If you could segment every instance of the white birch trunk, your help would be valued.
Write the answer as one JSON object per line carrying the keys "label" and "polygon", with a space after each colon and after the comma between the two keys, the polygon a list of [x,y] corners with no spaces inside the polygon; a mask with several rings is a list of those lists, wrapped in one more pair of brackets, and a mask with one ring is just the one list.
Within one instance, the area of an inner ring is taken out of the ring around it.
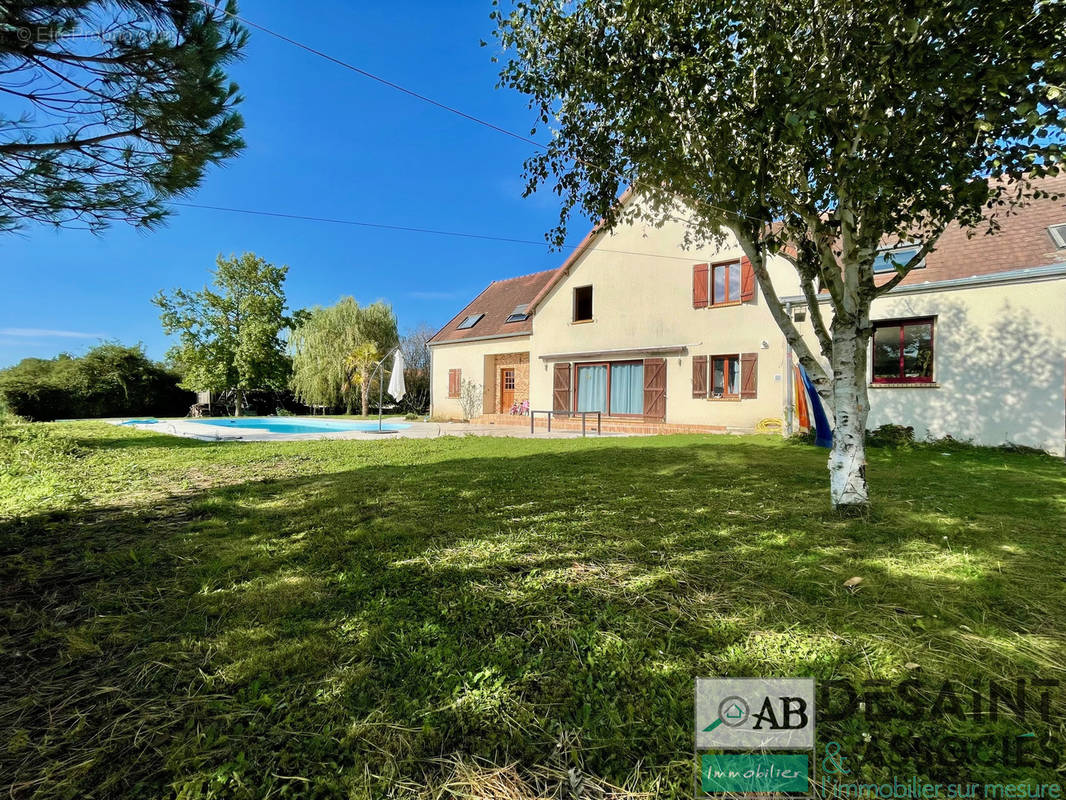
{"label": "white birch trunk", "polygon": [[830,475],[832,507],[843,511],[864,509],[870,504],[866,476],[865,431],[869,410],[866,376],[866,362],[868,335],[864,335],[855,324],[834,320],[832,369],[834,422],[833,443],[828,464]]}

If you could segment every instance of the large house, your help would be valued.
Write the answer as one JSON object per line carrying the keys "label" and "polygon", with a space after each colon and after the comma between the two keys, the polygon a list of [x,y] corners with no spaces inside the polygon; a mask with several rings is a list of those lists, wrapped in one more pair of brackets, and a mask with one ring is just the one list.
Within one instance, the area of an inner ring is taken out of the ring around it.
{"label": "large house", "polygon": [[[509,413],[527,401],[530,409],[557,411],[555,425],[565,425],[566,412],[600,411],[605,430],[742,432],[765,428],[770,420],[792,421],[794,359],[763,298],[737,243],[728,241],[718,249],[684,250],[681,222],[657,227],[636,222],[608,231],[594,229],[559,268],[491,283],[431,339],[431,414],[462,419],[461,394],[474,389],[481,399],[475,411],[483,422],[528,424],[528,418]],[[984,444],[1017,443],[1063,454],[1066,437],[1066,203],[1046,197],[1003,219],[998,234],[970,236],[960,228],[949,229],[923,265],[873,305],[874,333],[869,361],[870,428],[889,423],[913,426],[918,436],[951,436]],[[769,263],[773,285],[814,352],[818,351],[794,268],[781,258]],[[890,276],[893,258],[907,260],[907,252],[885,252],[874,267]],[[1048,192],[1066,192],[1066,177],[1047,180]]]}

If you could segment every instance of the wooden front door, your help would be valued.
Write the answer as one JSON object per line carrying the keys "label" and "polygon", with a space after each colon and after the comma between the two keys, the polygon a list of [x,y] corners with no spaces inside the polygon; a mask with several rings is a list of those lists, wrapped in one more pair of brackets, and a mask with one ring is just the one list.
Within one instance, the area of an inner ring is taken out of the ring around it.
{"label": "wooden front door", "polygon": [[500,412],[505,414],[510,412],[515,400],[515,370],[512,368],[503,368],[500,373]]}

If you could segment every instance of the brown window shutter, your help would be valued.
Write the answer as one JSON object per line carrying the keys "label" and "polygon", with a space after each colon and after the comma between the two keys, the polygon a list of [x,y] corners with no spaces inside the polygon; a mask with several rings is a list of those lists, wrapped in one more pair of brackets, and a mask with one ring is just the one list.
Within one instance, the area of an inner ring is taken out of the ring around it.
{"label": "brown window shutter", "polygon": [[666,360],[662,358],[644,359],[644,419],[650,421],[664,421],[666,408]]}
{"label": "brown window shutter", "polygon": [[461,380],[461,369],[451,369],[449,372],[449,385],[448,394],[449,398],[457,398],[460,396]]}
{"label": "brown window shutter", "polygon": [[693,308],[704,308],[708,306],[709,291],[708,288],[708,264],[698,264],[693,266]]}
{"label": "brown window shutter", "polygon": [[740,395],[741,399],[753,399],[757,398],[757,377],[758,353],[742,353],[740,357],[741,363],[741,388]]}
{"label": "brown window shutter", "polygon": [[708,356],[692,356],[692,394],[693,398],[706,398],[708,391]]}
{"label": "brown window shutter", "polygon": [[571,408],[571,367],[569,363],[557,363],[554,368],[553,383],[553,411],[563,413],[569,413]]}
{"label": "brown window shutter", "polygon": [[749,259],[746,256],[741,259],[741,301],[749,301],[754,299],[755,295],[755,277],[753,268]]}

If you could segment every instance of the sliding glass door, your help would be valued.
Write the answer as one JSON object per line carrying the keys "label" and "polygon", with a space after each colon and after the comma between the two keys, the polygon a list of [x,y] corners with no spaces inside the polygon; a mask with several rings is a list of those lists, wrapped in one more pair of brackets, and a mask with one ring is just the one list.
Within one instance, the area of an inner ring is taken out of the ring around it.
{"label": "sliding glass door", "polygon": [[598,412],[618,416],[639,416],[643,414],[644,390],[644,372],[643,361],[590,364],[580,364],[576,366],[576,402],[574,407],[578,411]]}
{"label": "sliding glass door", "polygon": [[626,363],[611,363],[610,368],[610,415],[642,415],[644,398],[644,371],[643,362],[628,362]]}
{"label": "sliding glass door", "polygon": [[598,411],[606,413],[607,409],[606,403],[607,393],[608,365],[604,364],[584,365],[577,367],[577,403],[575,407],[577,411]]}

